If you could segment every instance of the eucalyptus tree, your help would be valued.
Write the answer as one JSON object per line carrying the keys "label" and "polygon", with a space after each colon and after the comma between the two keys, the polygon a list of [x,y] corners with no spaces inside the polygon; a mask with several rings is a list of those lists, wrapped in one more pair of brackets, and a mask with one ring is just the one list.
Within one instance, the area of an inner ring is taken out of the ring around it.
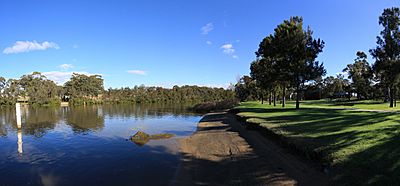
{"label": "eucalyptus tree", "polygon": [[104,91],[103,82],[103,78],[99,75],[87,75],[83,74],[73,73],[73,74],[70,80],[65,83],[64,86],[66,93],[67,94],[73,98],[83,98],[96,97]]}
{"label": "eucalyptus tree", "polygon": [[256,82],[250,77],[248,76],[244,76],[240,78],[235,86],[235,91],[237,96],[240,100],[241,101],[254,100],[257,96]]}
{"label": "eucalyptus tree", "polygon": [[5,95],[7,85],[7,81],[4,77],[0,77],[0,105],[6,104],[7,100],[5,99],[7,99],[6,94]]}
{"label": "eucalyptus tree", "polygon": [[[321,52],[325,44],[322,40],[313,38],[311,29],[308,27],[305,31],[303,28],[303,19],[300,17],[292,17],[288,20],[286,20],[275,28],[273,36],[272,34],[267,37],[260,43],[258,51],[256,53],[257,57],[267,59],[273,63],[273,66],[277,76],[276,77],[283,89],[283,97],[285,97],[287,87],[294,87],[296,91],[296,107],[298,110],[301,89],[301,85],[308,81],[313,80],[326,74],[326,71],[322,63],[320,64],[316,59]],[[286,101],[283,98],[283,107]]]}
{"label": "eucalyptus tree", "polygon": [[20,96],[29,98],[29,103],[42,105],[43,104],[51,104],[59,102],[59,88],[53,81],[46,79],[48,78],[39,72],[34,72],[31,74],[23,75],[18,82],[19,88],[21,92],[20,91]]}
{"label": "eucalyptus tree", "polygon": [[373,66],[376,75],[379,79],[381,84],[385,86],[388,89],[390,101],[390,107],[394,107],[394,98],[396,94],[396,88],[399,84],[400,80],[400,28],[400,9],[396,7],[385,9],[381,16],[379,18],[379,23],[384,29],[380,32],[380,36],[377,37],[377,47],[370,50],[371,55],[376,59],[375,63]]}
{"label": "eucalyptus tree", "polygon": [[352,80],[352,84],[357,94],[357,98],[359,99],[363,98],[367,98],[369,97],[369,93],[371,89],[373,74],[372,68],[367,61],[367,56],[364,52],[360,51],[356,52],[357,57],[352,64],[348,64],[346,68],[342,70],[344,71],[342,72],[347,72],[348,76],[348,78]]}

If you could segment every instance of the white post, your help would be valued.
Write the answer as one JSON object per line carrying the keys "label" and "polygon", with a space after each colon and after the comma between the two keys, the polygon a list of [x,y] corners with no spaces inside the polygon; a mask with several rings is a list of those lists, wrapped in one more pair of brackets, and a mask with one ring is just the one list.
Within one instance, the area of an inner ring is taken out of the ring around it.
{"label": "white post", "polygon": [[18,153],[21,154],[22,154],[23,150],[22,149],[22,143],[23,145],[22,138],[22,132],[21,127],[22,129],[21,114],[21,108],[20,103],[16,103],[16,114],[17,126],[18,130],[17,128],[18,144]]}
{"label": "white post", "polygon": [[16,103],[16,112],[17,126],[19,130],[21,127],[21,108],[20,103]]}

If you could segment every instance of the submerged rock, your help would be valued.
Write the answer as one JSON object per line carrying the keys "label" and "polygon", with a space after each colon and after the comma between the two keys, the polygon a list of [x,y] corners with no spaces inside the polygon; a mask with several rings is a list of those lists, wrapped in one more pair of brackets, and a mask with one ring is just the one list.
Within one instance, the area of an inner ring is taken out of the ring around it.
{"label": "submerged rock", "polygon": [[152,140],[156,140],[167,139],[175,136],[175,134],[166,133],[160,134],[158,134],[150,135],[144,132],[140,131],[138,131],[135,135],[131,136],[130,140],[132,141],[139,146],[141,146],[145,145],[148,141]]}

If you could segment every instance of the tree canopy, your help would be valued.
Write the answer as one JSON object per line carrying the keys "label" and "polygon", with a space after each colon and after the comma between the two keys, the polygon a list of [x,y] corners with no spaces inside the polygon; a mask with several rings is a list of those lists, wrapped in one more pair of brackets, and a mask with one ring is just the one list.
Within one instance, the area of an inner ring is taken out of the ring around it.
{"label": "tree canopy", "polygon": [[[286,96],[286,89],[293,87],[296,89],[297,96],[296,103],[296,108],[299,108],[300,91],[301,85],[308,81],[313,80],[326,74],[326,71],[322,63],[320,64],[316,59],[321,52],[325,44],[322,40],[313,38],[311,30],[309,26],[305,31],[303,28],[303,19],[300,17],[292,17],[288,20],[286,20],[275,28],[274,33],[266,37],[260,44],[256,55],[259,60],[251,64],[251,73],[254,78],[262,84],[261,87],[268,89],[278,82],[281,86],[283,90],[283,98],[287,97]],[[283,99],[283,106],[285,100]]]}

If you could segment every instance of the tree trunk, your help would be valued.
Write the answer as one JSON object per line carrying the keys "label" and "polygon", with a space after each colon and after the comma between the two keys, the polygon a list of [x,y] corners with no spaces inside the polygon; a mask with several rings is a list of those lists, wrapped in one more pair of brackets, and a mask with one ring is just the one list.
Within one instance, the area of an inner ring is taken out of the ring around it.
{"label": "tree trunk", "polygon": [[272,103],[272,93],[270,93],[269,96],[269,105],[273,104]]}
{"label": "tree trunk", "polygon": [[387,103],[389,101],[390,93],[390,89],[388,86],[385,92],[384,90],[385,95],[384,96],[384,103]]}
{"label": "tree trunk", "polygon": [[322,91],[320,87],[319,90],[319,100],[322,99]]}
{"label": "tree trunk", "polygon": [[276,91],[274,91],[273,94],[273,104],[275,108],[276,105]]}
{"label": "tree trunk", "polygon": [[286,88],[284,85],[283,90],[282,103],[282,107],[285,107],[285,103],[286,93]]}
{"label": "tree trunk", "polygon": [[391,89],[390,87],[389,92],[390,106],[388,107],[393,108],[393,102],[394,104],[393,100],[394,101],[393,95],[394,95],[392,87]]}
{"label": "tree trunk", "polygon": [[261,94],[261,104],[265,103],[264,102],[263,94]]}
{"label": "tree trunk", "polygon": [[394,87],[393,92],[394,106],[395,107],[397,107],[396,96],[397,98],[397,89],[395,88]]}
{"label": "tree trunk", "polygon": [[296,109],[299,109],[299,104],[300,96],[300,92],[299,88],[300,90],[300,86],[301,85],[297,84],[296,89]]}

